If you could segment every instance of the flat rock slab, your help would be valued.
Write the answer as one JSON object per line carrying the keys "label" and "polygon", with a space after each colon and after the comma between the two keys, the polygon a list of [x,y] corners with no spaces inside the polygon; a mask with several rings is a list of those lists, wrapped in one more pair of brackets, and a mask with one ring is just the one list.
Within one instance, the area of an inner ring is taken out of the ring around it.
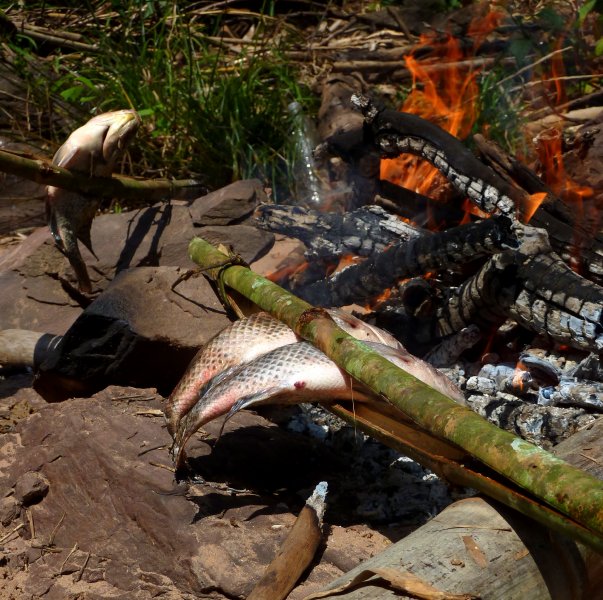
{"label": "flat rock slab", "polygon": [[35,388],[49,401],[56,401],[77,395],[89,395],[111,384],[157,387],[164,394],[169,394],[179,379],[198,348],[231,323],[209,282],[202,275],[178,281],[188,272],[178,267],[138,267],[121,272],[110,285],[77,319],[65,335],[54,353],[38,366]]}
{"label": "flat rock slab", "polygon": [[[96,257],[80,244],[82,256],[87,265],[95,294],[102,292],[118,273],[135,267],[156,266],[180,267],[190,269],[196,267],[187,254],[189,242],[195,236],[204,236],[213,242],[227,244],[247,262],[253,262],[267,253],[275,242],[273,234],[262,231],[247,223],[243,224],[258,203],[265,200],[265,195],[257,179],[237,182],[191,203],[176,200],[137,210],[98,216],[92,223],[91,238]],[[56,248],[46,227],[37,230],[22,243],[0,256],[0,283],[3,293],[0,297],[0,329],[19,328],[63,335],[91,300],[79,294],[76,280],[67,259]]]}
{"label": "flat rock slab", "polygon": [[[216,599],[245,597],[280,547],[311,489],[323,478],[336,486],[338,478],[346,477],[345,460],[318,442],[279,429],[257,415],[243,411],[228,422],[225,433],[213,452],[201,432],[194,436],[190,450],[192,466],[205,483],[176,483],[167,449],[170,442],[161,412],[162,400],[152,389],[110,387],[91,398],[70,400],[59,404],[45,404],[39,400],[34,413],[22,419],[15,431],[0,435],[0,490],[4,491],[0,509],[3,519],[0,529],[4,559],[0,566],[3,582],[0,599],[121,598]],[[362,525],[350,527],[327,526],[328,540],[306,580],[289,598],[297,600],[386,547],[387,539]],[[15,490],[29,482],[46,488],[43,494],[30,496],[28,508],[17,502]],[[218,433],[219,421],[207,428],[213,438]],[[14,400],[0,400],[0,409]]]}

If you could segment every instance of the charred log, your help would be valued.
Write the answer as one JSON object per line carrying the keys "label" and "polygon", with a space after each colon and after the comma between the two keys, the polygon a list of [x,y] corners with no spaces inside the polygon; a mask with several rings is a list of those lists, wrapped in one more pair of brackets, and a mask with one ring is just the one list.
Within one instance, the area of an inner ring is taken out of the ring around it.
{"label": "charred log", "polygon": [[478,273],[467,281],[449,298],[449,302],[440,309],[437,331],[440,336],[448,335],[473,323],[480,325],[502,322],[506,316],[510,316],[524,327],[537,333],[544,333],[555,341],[577,348],[598,352],[603,349],[603,288],[577,275],[553,252],[525,253],[521,251],[509,251],[495,256],[488,260]]}
{"label": "charred log", "polygon": [[435,125],[415,115],[388,109],[380,109],[367,97],[355,94],[352,98],[352,103],[361,110],[365,118],[365,138],[378,149],[383,157],[394,158],[403,153],[415,154],[427,160],[443,173],[448,180],[461,192],[466,195],[482,210],[488,213],[499,212],[506,215],[513,215],[525,194],[502,179],[473,155],[459,140]]}
{"label": "charred log", "polygon": [[514,433],[534,443],[549,447],[562,441],[579,429],[592,423],[597,417],[587,413],[584,409],[571,407],[542,406],[525,402],[509,394],[499,392],[493,395],[470,395],[467,400],[468,405],[476,412],[501,428]]}
{"label": "charred log", "polygon": [[408,241],[400,242],[376,254],[361,264],[349,266],[327,280],[320,281],[299,291],[299,295],[312,304],[323,306],[340,306],[356,302],[363,302],[391,287],[398,279],[423,274],[435,269],[443,269],[468,262],[474,258],[500,252],[506,249],[519,247],[513,229],[511,219],[503,216],[461,226],[438,233],[425,233]]}
{"label": "charred log", "polygon": [[603,275],[603,236],[600,231],[595,231],[542,181],[534,171],[503,151],[500,147],[478,134],[473,137],[482,158],[503,177],[516,182],[530,194],[542,193],[546,194],[542,204],[535,213],[530,222],[535,226],[546,227],[553,247],[566,262],[579,260],[584,271],[600,280]]}
{"label": "charred log", "polygon": [[[364,137],[363,144],[376,146],[383,157],[392,158],[404,153],[415,154],[427,160],[443,173],[453,186],[471,199],[474,204],[487,213],[499,212],[508,215],[516,214],[523,218],[530,209],[531,203],[529,194],[524,190],[514,186],[480,161],[457,139],[433,124],[415,115],[379,108],[366,96],[354,95],[351,102],[361,110],[365,118]],[[545,229],[549,234],[553,249],[567,262],[577,253],[588,271],[599,278],[603,275],[603,241],[599,235],[594,236],[579,222],[559,199],[545,190],[547,196],[531,219],[531,224]],[[538,187],[533,181],[532,186]]]}
{"label": "charred log", "polygon": [[551,387],[543,388],[539,390],[538,402],[543,405],[562,406],[569,406],[583,408],[592,412],[596,412],[603,413],[603,384],[599,382],[580,380],[573,378],[563,378],[555,388]]}
{"label": "charred log", "polygon": [[395,241],[408,240],[421,235],[421,231],[403,222],[393,215],[389,214],[381,208],[374,206],[364,207],[345,214],[323,213],[298,207],[279,205],[264,205],[259,207],[256,216],[258,225],[265,229],[300,239],[308,248],[306,255],[308,260],[323,259],[333,259],[346,255],[369,256],[384,249]]}

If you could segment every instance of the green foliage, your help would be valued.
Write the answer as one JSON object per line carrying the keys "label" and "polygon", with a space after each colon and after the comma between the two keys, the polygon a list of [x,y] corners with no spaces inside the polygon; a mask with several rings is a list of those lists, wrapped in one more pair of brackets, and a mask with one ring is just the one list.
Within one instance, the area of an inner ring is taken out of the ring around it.
{"label": "green foliage", "polygon": [[[249,16],[256,30],[250,44],[233,51],[220,41],[221,17],[212,15],[196,20],[181,10],[177,2],[131,0],[127,2],[112,2],[112,9],[89,6],[87,36],[98,50],[85,57],[58,53],[46,60],[51,74],[36,72],[35,63],[29,59],[37,50],[33,42],[20,38],[13,41],[12,48],[21,56],[20,67],[31,89],[44,97],[51,110],[67,110],[71,115],[79,113],[78,123],[85,121],[90,114],[131,107],[139,111],[145,125],[138,148],[141,155],[133,157],[142,172],[177,177],[200,177],[213,188],[242,177],[257,176],[271,182],[287,177],[285,157],[290,150],[292,120],[286,106],[294,99],[313,110],[316,101],[298,81],[297,72],[283,56],[285,44],[266,34],[266,27],[275,25],[270,16],[274,3],[266,2],[261,12]],[[68,131],[52,131],[55,142],[61,142]]]}
{"label": "green foliage", "polygon": [[519,94],[508,90],[506,85],[498,83],[505,80],[506,70],[499,66],[482,73],[478,78],[479,94],[477,101],[477,118],[473,128],[473,133],[482,132],[487,134],[488,138],[496,142],[508,151],[517,151],[519,142],[526,142],[523,129],[522,105]]}

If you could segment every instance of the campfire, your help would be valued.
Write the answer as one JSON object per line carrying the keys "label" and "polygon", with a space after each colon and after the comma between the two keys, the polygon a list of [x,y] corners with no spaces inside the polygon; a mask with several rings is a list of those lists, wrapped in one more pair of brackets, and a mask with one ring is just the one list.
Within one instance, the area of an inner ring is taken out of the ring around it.
{"label": "campfire", "polygon": [[[336,79],[324,89],[322,113],[339,126],[322,123],[320,129],[333,132],[316,151],[317,169],[333,160],[345,160],[349,166],[348,175],[357,192],[338,213],[316,211],[313,207],[261,206],[258,219],[264,228],[303,240],[308,263],[272,274],[274,279],[317,306],[354,306],[365,318],[393,332],[408,349],[443,369],[466,390],[471,407],[497,424],[545,446],[556,443],[592,422],[603,408],[599,358],[603,344],[601,280],[603,249],[593,188],[573,180],[564,168],[563,134],[558,124],[532,123],[523,142],[525,157],[512,157],[481,135],[475,135],[477,158],[456,139],[467,139],[479,116],[477,78],[487,62],[475,55],[504,17],[496,10],[473,20],[468,26],[469,50],[461,51],[459,38],[440,34],[425,35],[403,60],[412,78],[412,87],[397,114],[358,92],[353,82]],[[565,104],[562,52],[552,52],[549,69],[533,73],[553,115]],[[593,133],[586,124],[573,133],[574,140]],[[341,103],[346,91],[349,95],[336,117],[327,107]],[[332,186],[322,188],[327,199]],[[360,123],[353,111],[364,114]]]}
{"label": "campfire", "polygon": [[[7,493],[0,504],[1,535],[7,557],[0,570],[14,590],[35,583],[44,595],[94,585],[100,592],[261,598],[363,597],[364,592],[464,599],[537,587],[564,596],[598,597],[603,543],[600,436],[603,405],[603,235],[601,231],[600,100],[597,59],[582,66],[567,25],[523,21],[507,7],[472,3],[426,25],[421,6],[393,6],[351,16],[336,5],[285,54],[293,62],[313,51],[310,73],[322,100],[315,123],[298,101],[282,107],[293,117],[296,151],[290,195],[267,179],[243,179],[200,196],[198,179],[136,179],[115,174],[128,147],[161,142],[162,134],[142,138],[150,111],[120,110],[80,123],[52,160],[0,149],[0,168],[48,185],[47,216],[52,237],[40,229],[0,259],[0,278],[9,293],[0,303],[7,324],[0,333],[0,376],[22,388],[0,408],[19,425],[6,425]],[[201,3],[190,9],[194,18],[224,19],[220,35],[206,38],[224,52],[213,73],[229,73],[231,52],[239,62],[272,50],[254,39],[255,12]],[[83,52],[96,48],[84,37],[54,35],[24,18],[14,25],[43,43],[66,43]],[[133,211],[97,214],[102,197],[162,202]],[[168,18],[174,48],[179,9]],[[580,27],[594,17],[585,7],[577,16]],[[574,16],[569,7],[558,6],[554,17]],[[144,176],[166,170],[148,163]],[[159,154],[166,155],[176,142],[171,137]],[[261,405],[306,403],[294,409]]]}

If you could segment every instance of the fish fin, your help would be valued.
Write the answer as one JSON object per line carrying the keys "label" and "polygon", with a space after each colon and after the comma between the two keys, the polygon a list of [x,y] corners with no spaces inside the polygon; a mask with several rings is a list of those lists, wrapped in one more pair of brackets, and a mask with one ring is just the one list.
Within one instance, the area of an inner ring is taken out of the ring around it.
{"label": "fish fin", "polygon": [[226,368],[218,373],[207,381],[201,388],[198,393],[199,400],[205,395],[237,372],[241,370],[248,363],[243,363],[242,365],[238,365]]}
{"label": "fish fin", "polygon": [[233,405],[226,416],[225,421],[231,418],[236,413],[243,409],[248,408],[253,405],[258,405],[266,403],[267,400],[278,396],[282,396],[284,391],[282,387],[275,386],[263,390],[259,392],[242,397]]}
{"label": "fish fin", "polygon": [[242,397],[232,406],[229,412],[225,416],[216,439],[217,444],[223,433],[226,423],[238,412],[243,409],[256,404],[261,404],[269,398],[272,398],[276,396],[282,395],[283,390],[279,387],[272,387],[255,394]]}
{"label": "fish fin", "polygon": [[82,150],[76,145],[67,141],[56,152],[52,160],[52,164],[61,167],[69,169],[78,158],[78,154],[81,154]]}
{"label": "fish fin", "polygon": [[46,216],[49,229],[52,237],[56,246],[63,252],[65,251],[64,244],[61,236],[59,230],[56,217],[56,212],[52,206],[47,201],[46,206]]}

